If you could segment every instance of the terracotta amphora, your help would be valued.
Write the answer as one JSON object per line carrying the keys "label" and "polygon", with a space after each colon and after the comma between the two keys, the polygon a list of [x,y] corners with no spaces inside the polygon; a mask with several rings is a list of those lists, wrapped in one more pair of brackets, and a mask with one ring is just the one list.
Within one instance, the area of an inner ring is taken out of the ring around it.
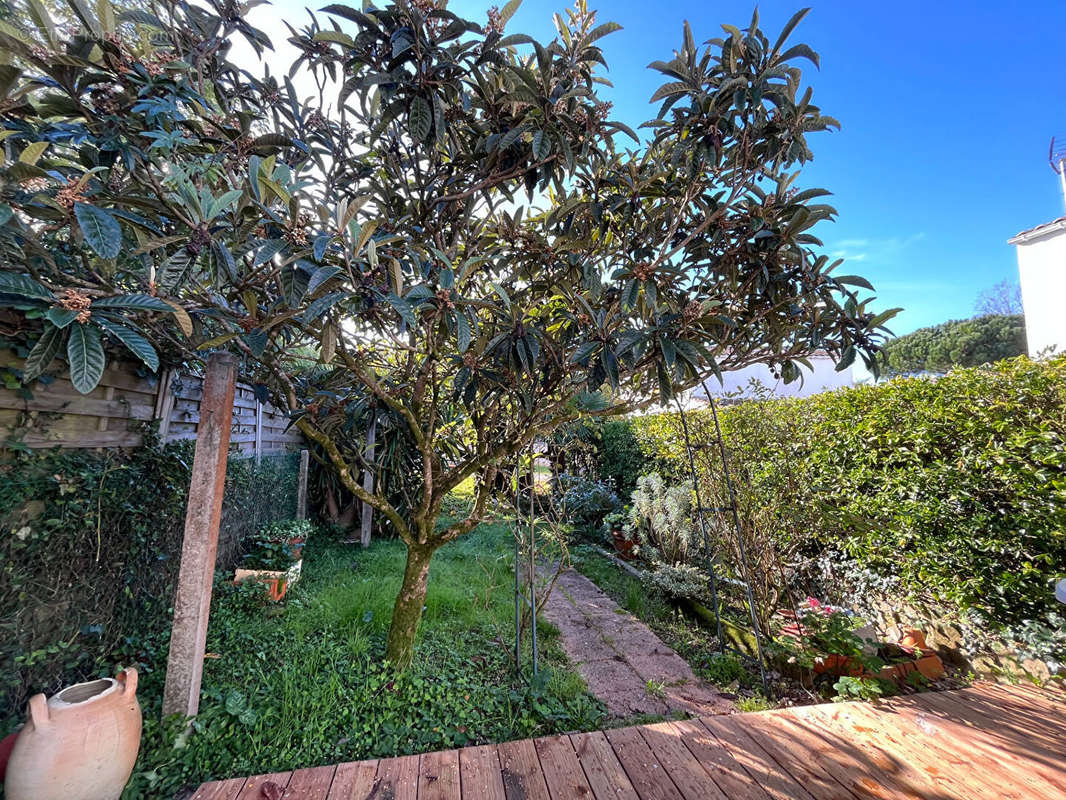
{"label": "terracotta amphora", "polygon": [[118,800],[131,773],[138,753],[142,726],[141,712],[136,696],[137,672],[129,668],[115,679],[102,679],[73,685],[48,698],[39,693],[30,699],[28,720],[18,735],[8,764],[4,785],[7,800]]}

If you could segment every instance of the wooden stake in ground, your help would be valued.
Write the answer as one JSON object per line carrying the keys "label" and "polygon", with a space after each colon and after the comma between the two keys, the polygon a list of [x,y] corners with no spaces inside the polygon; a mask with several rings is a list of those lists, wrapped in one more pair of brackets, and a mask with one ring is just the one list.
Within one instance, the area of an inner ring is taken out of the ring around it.
{"label": "wooden stake in ground", "polygon": [[297,497],[297,509],[296,514],[298,520],[303,520],[307,518],[307,504],[308,482],[309,458],[309,451],[305,449],[300,451],[299,462]]}
{"label": "wooden stake in ground", "polygon": [[209,358],[203,388],[178,582],[174,605],[174,614],[162,710],[164,716],[177,713],[190,717],[197,715],[224,488],[231,428],[237,360],[232,354],[216,353]]}
{"label": "wooden stake in ground", "polygon": [[[374,462],[374,453],[377,419],[376,414],[371,421],[367,434],[365,457],[367,466],[363,474],[363,488],[369,494],[373,494],[375,478],[371,466]],[[373,515],[373,507],[364,502],[362,506],[361,525],[361,543],[364,548],[370,546]]]}

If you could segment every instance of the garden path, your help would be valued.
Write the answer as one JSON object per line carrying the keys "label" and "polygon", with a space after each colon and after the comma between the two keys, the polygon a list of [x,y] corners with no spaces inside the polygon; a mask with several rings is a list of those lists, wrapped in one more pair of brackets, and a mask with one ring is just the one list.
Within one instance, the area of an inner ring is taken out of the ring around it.
{"label": "garden path", "polygon": [[729,713],[735,709],[729,700],[697,678],[688,663],[662,641],[645,625],[620,607],[587,578],[573,570],[566,570],[560,576],[542,611],[542,616],[560,630],[560,645],[588,685],[589,691],[605,703],[611,715],[619,718],[642,714],[664,715],[674,712],[702,715]]}

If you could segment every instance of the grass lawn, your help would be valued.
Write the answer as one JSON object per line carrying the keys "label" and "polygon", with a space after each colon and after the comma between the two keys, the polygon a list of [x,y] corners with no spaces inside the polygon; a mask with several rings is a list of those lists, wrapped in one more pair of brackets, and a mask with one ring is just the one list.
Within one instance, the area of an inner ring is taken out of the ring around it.
{"label": "grass lawn", "polygon": [[724,690],[738,695],[736,703],[741,711],[760,710],[770,705],[756,688],[759,684],[758,675],[733,654],[719,652],[717,638],[712,632],[671,603],[648,589],[639,579],[618,567],[615,563],[587,545],[577,545],[570,549],[574,567],[591,580],[620,605],[646,624],[667,644],[686,660],[698,676]]}
{"label": "grass lawn", "polygon": [[400,678],[382,664],[385,637],[404,562],[404,548],[399,541],[377,541],[367,550],[334,542],[327,534],[311,538],[305,550],[304,576],[280,606],[266,605],[254,587],[217,583],[209,632],[200,712],[190,732],[159,723],[163,670],[145,673],[140,686],[146,727],[140,760],[123,798],[172,797],[180,788],[211,779],[438,749],[600,727],[604,718],[603,705],[587,694],[583,680],[571,670],[556,643],[557,631],[541,623],[542,673],[534,683],[515,674],[509,652],[513,644],[513,582],[510,526],[500,522],[485,525],[438,551],[431,569],[428,595],[414,665]]}

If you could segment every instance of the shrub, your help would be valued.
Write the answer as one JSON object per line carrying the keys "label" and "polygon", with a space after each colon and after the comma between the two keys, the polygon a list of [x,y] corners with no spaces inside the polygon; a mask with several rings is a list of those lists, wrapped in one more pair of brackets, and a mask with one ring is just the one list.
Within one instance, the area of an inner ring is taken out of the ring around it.
{"label": "shrub", "polygon": [[621,510],[621,502],[617,495],[604,483],[594,480],[571,475],[561,475],[554,482],[554,492],[559,499],[556,506],[560,513],[573,523],[586,528],[598,528],[606,516]]}
{"label": "shrub", "polygon": [[[957,369],[938,379],[906,378],[798,399],[741,403],[720,412],[723,433],[736,470],[738,493],[750,500],[749,509],[763,507],[772,540],[792,553],[785,561],[833,556],[879,579],[866,582],[872,587],[890,580],[900,591],[939,601],[995,627],[1043,619],[1056,610],[1051,587],[1066,563],[1066,366],[1066,356],[1039,362],[1020,356],[985,367]],[[635,418],[630,424],[645,456],[668,479],[686,474],[687,465],[674,414]],[[707,442],[712,429],[704,410],[688,413],[690,426]],[[712,471],[701,465],[701,480],[711,481]]]}
{"label": "shrub", "polygon": [[645,471],[645,459],[631,425],[625,420],[608,420],[600,426],[597,450],[597,468],[600,479],[611,486],[622,496],[629,496],[636,487],[636,478]]}
{"label": "shrub", "polygon": [[698,566],[683,564],[670,564],[658,563],[654,569],[646,574],[645,579],[650,588],[672,599],[685,599],[702,600],[707,594],[709,579],[705,570]]}
{"label": "shrub", "polygon": [[695,554],[699,541],[692,519],[692,490],[685,486],[668,486],[656,472],[639,478],[631,499],[630,522],[637,533],[641,543],[653,550],[655,558],[669,565],[685,564],[690,556]]}

